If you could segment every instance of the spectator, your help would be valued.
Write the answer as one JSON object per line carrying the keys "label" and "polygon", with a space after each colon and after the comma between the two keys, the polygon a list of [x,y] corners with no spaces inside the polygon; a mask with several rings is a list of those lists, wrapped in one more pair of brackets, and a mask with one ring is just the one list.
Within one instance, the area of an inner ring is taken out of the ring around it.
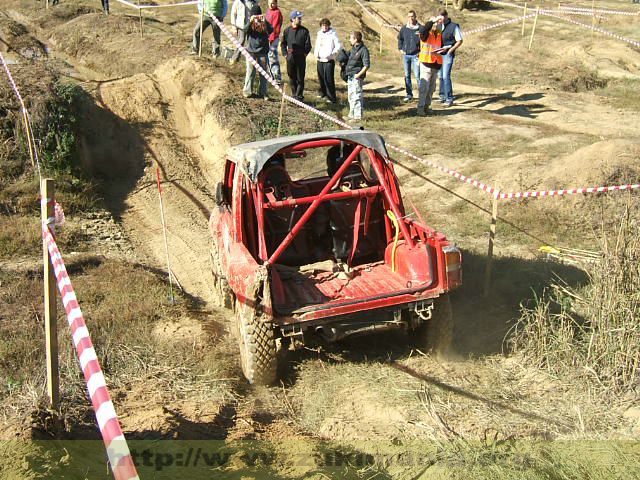
{"label": "spectator", "polygon": [[103,11],[103,12],[105,15],[109,15],[109,0],[101,0]]}
{"label": "spectator", "polygon": [[270,0],[268,9],[266,15],[267,22],[270,23],[273,28],[273,32],[269,35],[269,52],[268,57],[270,73],[274,79],[278,84],[282,84],[282,80],[278,54],[279,39],[283,22],[283,16],[278,6],[278,0]]}
{"label": "spectator", "polygon": [[[243,47],[246,46],[246,32],[244,29],[248,22],[250,15],[251,8],[259,3],[257,0],[235,0],[232,6],[231,13],[231,23],[232,27],[235,27],[237,40]],[[230,60],[231,65],[232,64],[236,63],[241,54],[240,49],[236,49]]]}
{"label": "spectator", "polygon": [[[247,43],[246,50],[257,63],[266,71],[268,71],[269,35],[273,32],[273,28],[270,23],[266,21],[265,15],[263,15],[260,6],[254,5],[250,11],[250,16],[248,21],[244,28],[247,38]],[[246,71],[243,94],[247,98],[253,96],[253,86],[256,75],[256,68],[248,57],[246,60]],[[267,89],[267,79],[258,73],[259,79],[259,97],[268,100]]]}
{"label": "spectator", "polygon": [[408,12],[408,23],[402,27],[398,35],[398,48],[403,54],[403,62],[405,79],[406,95],[403,102],[407,103],[413,99],[413,95],[411,75],[412,69],[417,83],[419,85],[420,77],[420,63],[418,59],[418,55],[420,50],[420,44],[419,31],[420,25],[417,20],[417,16],[413,9]]}
{"label": "spectator", "polygon": [[331,23],[329,19],[323,18],[320,22],[320,30],[318,31],[315,44],[314,55],[317,61],[317,69],[320,88],[319,98],[333,104],[337,102],[336,95],[336,90],[334,77],[335,67],[335,59],[342,46],[335,30],[331,28]]}
{"label": "spectator", "polygon": [[[228,4],[227,0],[199,0],[197,5],[199,14],[204,10],[202,17],[202,33],[211,25],[213,34],[212,47],[212,54],[214,59],[220,57],[221,37],[221,31],[219,26],[214,22],[213,17],[222,23],[228,9]],[[193,31],[192,41],[191,54],[198,54],[200,46],[200,39],[201,27],[199,19]]]}
{"label": "spectator", "polygon": [[352,120],[361,120],[363,113],[363,84],[366,73],[370,67],[370,56],[367,47],[363,44],[362,37],[362,33],[358,31],[354,31],[350,36],[350,41],[352,48],[348,55],[348,60],[346,68],[346,73],[348,80],[348,99],[350,108],[348,118]]}
{"label": "spectator", "polygon": [[463,42],[462,32],[458,24],[452,22],[445,8],[439,12],[439,16],[443,19],[439,22],[442,30],[442,37],[443,49],[448,50],[443,53],[443,62],[441,70],[439,72],[439,92],[440,100],[447,107],[453,106],[453,93],[451,77],[451,72],[455,57],[455,52]]}
{"label": "spectator", "polygon": [[443,62],[442,55],[442,34],[438,24],[443,17],[432,17],[425,25],[420,27],[420,51],[419,56],[420,68],[419,95],[417,111],[417,116],[425,116],[429,114],[433,93],[435,89],[436,79],[438,72],[441,68]]}
{"label": "spectator", "polygon": [[302,12],[295,10],[290,14],[291,25],[286,28],[283,34],[281,48],[282,55],[286,56],[287,66],[287,71],[290,81],[292,96],[300,101],[304,100],[304,83],[306,71],[306,57],[311,50],[311,46],[310,35],[308,29],[302,25]]}

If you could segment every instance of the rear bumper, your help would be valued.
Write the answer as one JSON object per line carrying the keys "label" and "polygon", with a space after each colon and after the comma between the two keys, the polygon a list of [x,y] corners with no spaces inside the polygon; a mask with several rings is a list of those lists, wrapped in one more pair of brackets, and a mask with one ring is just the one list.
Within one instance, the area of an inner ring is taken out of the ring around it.
{"label": "rear bumper", "polygon": [[419,303],[430,302],[446,292],[439,289],[431,289],[417,292],[410,290],[395,292],[369,297],[365,299],[345,300],[344,302],[321,305],[311,305],[285,316],[276,316],[274,319],[277,324],[282,327],[297,325],[304,327],[333,322],[347,317],[352,318],[367,316],[371,320],[375,320],[375,314],[383,312],[392,312],[401,310],[412,309]]}

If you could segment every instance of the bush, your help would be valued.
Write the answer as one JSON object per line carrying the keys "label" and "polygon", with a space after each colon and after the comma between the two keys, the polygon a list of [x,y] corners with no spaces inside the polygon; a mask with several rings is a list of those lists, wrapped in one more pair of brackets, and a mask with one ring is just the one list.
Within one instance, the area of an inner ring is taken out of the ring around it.
{"label": "bush", "polygon": [[604,390],[623,391],[640,386],[638,371],[640,364],[640,326],[638,322],[640,311],[640,236],[637,220],[633,219],[631,210],[627,208],[612,237],[602,236],[601,242],[603,254],[600,261],[589,266],[587,270],[590,280],[589,284],[576,290],[557,283],[536,299],[531,307],[522,307],[522,314],[509,341],[514,350],[522,353],[542,367],[559,374],[575,374],[595,383]]}

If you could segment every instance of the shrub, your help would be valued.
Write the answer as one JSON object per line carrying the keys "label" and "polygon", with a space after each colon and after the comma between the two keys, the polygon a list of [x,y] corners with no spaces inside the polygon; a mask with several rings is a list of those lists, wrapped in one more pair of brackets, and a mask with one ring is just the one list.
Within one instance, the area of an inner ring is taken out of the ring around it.
{"label": "shrub", "polygon": [[522,353],[540,366],[556,373],[568,375],[574,374],[594,382],[603,389],[616,391],[629,390],[639,385],[638,370],[640,363],[640,326],[638,322],[640,311],[640,237],[637,220],[633,219],[631,209],[627,208],[613,235],[609,237],[601,235],[602,259],[586,268],[590,281],[588,285],[576,289],[557,283],[534,301],[532,306],[523,306],[521,316],[509,341],[514,350]]}

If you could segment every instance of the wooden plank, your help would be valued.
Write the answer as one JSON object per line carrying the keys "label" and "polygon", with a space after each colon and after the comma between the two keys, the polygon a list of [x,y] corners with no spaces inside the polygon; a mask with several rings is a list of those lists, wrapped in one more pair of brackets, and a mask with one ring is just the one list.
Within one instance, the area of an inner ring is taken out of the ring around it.
{"label": "wooden plank", "polygon": [[[59,403],[59,359],[57,329],[57,312],[56,308],[57,288],[55,275],[49,252],[45,240],[43,239],[44,312],[45,328],[47,393],[49,400],[49,405],[52,410],[57,410]],[[43,179],[41,185],[42,205],[41,214],[42,224],[47,225],[50,218],[54,218],[54,181],[50,179]]]}

